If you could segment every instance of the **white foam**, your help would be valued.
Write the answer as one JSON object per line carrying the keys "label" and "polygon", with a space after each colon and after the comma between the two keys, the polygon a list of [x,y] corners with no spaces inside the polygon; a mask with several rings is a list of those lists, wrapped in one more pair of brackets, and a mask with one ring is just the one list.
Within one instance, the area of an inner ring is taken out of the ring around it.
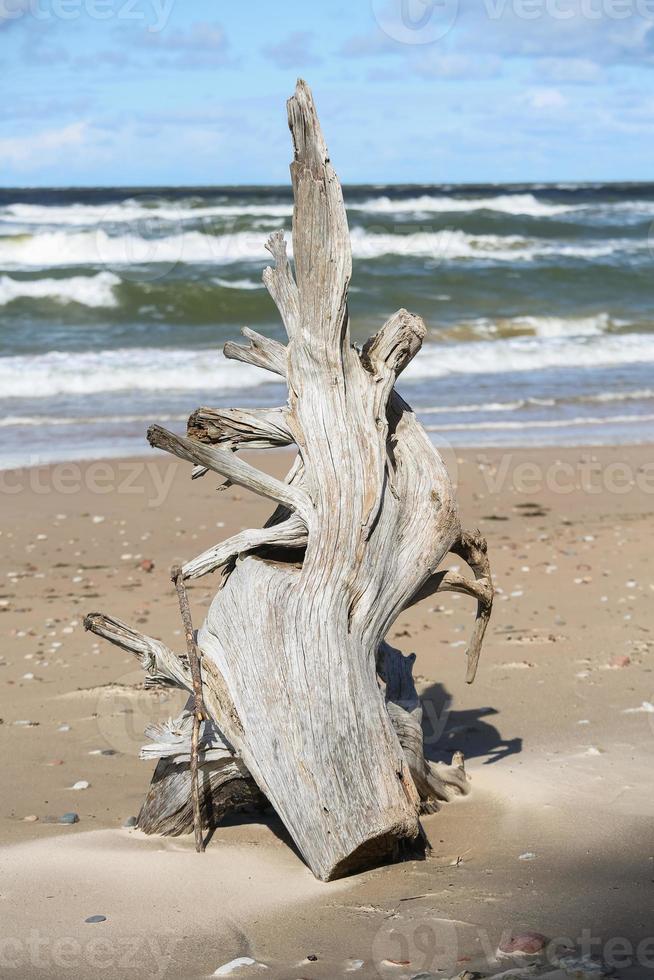
{"label": "white foam", "polygon": [[69,233],[62,231],[41,232],[34,235],[0,238],[0,263],[5,267],[36,267],[40,268],[73,265],[109,265],[115,267],[137,265],[164,264],[170,268],[179,263],[199,262],[218,265],[238,261],[262,260],[270,257],[264,246],[265,236],[255,231],[215,236],[196,231],[148,238],[135,234],[110,235],[101,227],[93,231],[80,231]]}
{"label": "white foam", "polygon": [[[104,228],[72,232],[50,231],[34,234],[0,238],[0,263],[6,268],[36,267],[41,268],[75,265],[108,265],[114,267],[159,263],[172,267],[179,263],[202,263],[219,265],[236,262],[271,260],[265,246],[265,236],[255,230],[216,235],[193,231],[170,235],[145,237],[135,234],[110,235]],[[356,259],[375,259],[388,254],[421,257],[437,262],[464,259],[485,259],[491,261],[528,262],[541,257],[557,255],[590,260],[610,255],[619,250],[647,247],[640,242],[613,240],[598,244],[573,245],[532,240],[518,236],[470,235],[459,230],[443,230],[436,232],[415,232],[408,234],[374,233],[357,227],[351,230],[352,252]]]}
{"label": "white foam", "polygon": [[[96,416],[87,417],[81,416],[54,416],[47,414],[40,416],[7,416],[0,419],[0,428],[9,428],[21,426],[47,428],[51,426],[76,426],[118,424],[127,424],[152,421],[152,413],[145,415],[136,414]],[[188,419],[188,414],[168,415],[157,413],[157,422],[185,421]]]}
{"label": "white foam", "polygon": [[584,426],[589,426],[621,424],[640,424],[654,421],[654,414],[624,414],[622,415],[594,417],[590,416],[582,416],[568,419],[530,420],[523,419],[519,420],[486,421],[437,425],[427,425],[423,428],[428,431],[507,430],[519,430],[559,428],[570,428]]}
{"label": "white foam", "polygon": [[65,279],[52,279],[18,280],[5,276],[0,276],[0,306],[6,305],[16,300],[27,298],[47,298],[62,304],[76,303],[90,307],[116,307],[118,303],[112,288],[121,282],[118,277],[109,272],[103,272],[93,276],[76,276]]}
{"label": "white foam", "polygon": [[[93,204],[44,205],[17,203],[0,208],[0,221],[31,226],[86,228],[112,224],[156,224],[246,217],[270,219],[289,219],[293,212],[292,203],[227,203],[192,206],[186,201],[152,200],[144,203],[132,198],[121,202]],[[548,218],[576,212],[593,213],[621,213],[650,214],[654,209],[654,201],[598,201],[579,204],[566,204],[540,200],[533,193],[522,193],[470,198],[425,194],[403,199],[395,199],[383,195],[360,202],[345,202],[349,211],[383,215],[409,215],[471,213],[482,210],[510,215]]]}
{"label": "white foam", "polygon": [[402,376],[410,380],[460,374],[476,374],[532,371],[553,368],[601,367],[654,361],[654,334],[634,334],[619,335],[612,334],[582,338],[555,337],[551,338],[523,337],[466,343],[426,344],[419,356],[412,361]]}
{"label": "white foam", "polygon": [[360,204],[349,204],[350,209],[382,214],[474,212],[480,210],[490,210],[506,214],[548,217],[579,210],[584,206],[555,204],[540,201],[532,194],[501,195],[484,198],[456,198],[427,195],[399,200],[395,200],[385,196],[374,198]]}
{"label": "white foam", "polygon": [[54,205],[11,204],[0,211],[0,219],[10,219],[27,225],[87,227],[113,223],[151,222],[174,222],[216,217],[265,216],[286,218],[292,215],[292,204],[282,204],[218,205],[191,207],[182,203],[176,204],[169,202],[163,205],[155,201],[147,205],[131,199],[120,203],[89,205],[78,204]]}
{"label": "white foam", "polygon": [[603,312],[594,316],[569,318],[537,316],[525,316],[514,318],[513,322],[518,328],[523,327],[530,328],[537,337],[588,336],[604,332],[611,326],[611,319],[608,313]]}
{"label": "white foam", "polygon": [[427,406],[416,407],[416,412],[421,416],[441,414],[462,414],[475,413],[482,414],[514,411],[520,409],[527,408],[552,407],[558,404],[567,403],[581,403],[586,404],[614,402],[645,401],[654,400],[654,389],[637,389],[628,391],[603,392],[575,397],[573,396],[558,399],[533,397],[503,402],[484,402],[480,403]]}
{"label": "white foam", "polygon": [[356,259],[373,259],[388,255],[414,256],[439,261],[470,259],[485,259],[490,261],[529,262],[540,257],[560,255],[568,257],[590,259],[611,255],[626,244],[619,241],[606,241],[601,244],[571,245],[555,242],[527,239],[521,236],[481,235],[472,235],[459,230],[443,230],[435,232],[413,232],[408,234],[374,233],[355,227],[351,232],[352,252]]}
{"label": "white foam", "polygon": [[216,277],[211,280],[216,284],[223,288],[239,290],[257,290],[265,288],[262,282],[258,282],[247,279],[243,279],[229,280],[218,277]]}
{"label": "white foam", "polygon": [[248,388],[271,382],[271,376],[266,372],[249,365],[228,361],[216,350],[201,350],[130,348],[80,352],[51,352],[35,355],[19,355],[0,358],[0,398],[45,398],[58,395],[81,395],[101,392],[138,391],[208,391]]}
{"label": "white foam", "polygon": [[464,325],[481,337],[501,335],[513,332],[522,334],[529,333],[539,337],[589,336],[604,333],[612,327],[618,325],[606,311],[584,317],[561,317],[524,315],[511,318],[501,318],[497,319],[479,318]]}
{"label": "white foam", "polygon": [[[123,348],[111,350],[76,352],[51,352],[35,355],[19,355],[0,358],[0,398],[44,398],[56,395],[74,395],[123,391],[205,391],[209,393],[224,389],[248,388],[271,382],[270,375],[254,367],[226,360],[217,350]],[[526,337],[465,343],[428,343],[402,376],[410,381],[454,375],[532,371],[545,368],[611,366],[654,361],[654,334],[629,334],[582,338],[547,338]]]}

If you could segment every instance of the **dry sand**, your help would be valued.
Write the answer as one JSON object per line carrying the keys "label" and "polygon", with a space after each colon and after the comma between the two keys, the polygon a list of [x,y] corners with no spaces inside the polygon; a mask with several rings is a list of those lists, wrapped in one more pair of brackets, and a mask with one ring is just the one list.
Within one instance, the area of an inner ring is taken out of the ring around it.
{"label": "dry sand", "polygon": [[[216,477],[190,483],[187,467],[159,456],[0,473],[3,508],[0,671],[3,759],[0,775],[0,977],[204,977],[235,957],[250,956],[268,966],[231,975],[289,978],[452,976],[491,955],[505,930],[535,929],[551,937],[566,937],[614,960],[625,977],[654,977],[654,908],[654,706],[654,570],[651,553],[654,450],[650,448],[472,451],[447,457],[457,474],[463,523],[487,535],[498,595],[477,681],[466,687],[462,654],[474,613],[468,598],[433,597],[401,616],[388,638],[405,652],[416,650],[429,750],[438,759],[463,749],[473,790],[423,822],[433,848],[430,859],[383,867],[328,886],[313,880],[275,819],[248,818],[217,828],[205,855],[195,855],[190,837],[164,841],[121,826],[138,812],[152,769],[137,758],[145,724],[174,714],[181,697],[144,692],[132,659],[82,631],[83,615],[99,608],[179,646],[182,634],[167,568],[243,527],[261,524],[271,507],[236,488],[218,495]],[[212,594],[211,576],[189,590],[197,623]],[[282,453],[265,457],[269,471],[282,474],[289,460]],[[71,810],[80,816],[71,827],[45,821]],[[98,924],[83,921],[96,913],[107,917]],[[79,780],[89,781],[87,790],[70,789]]]}

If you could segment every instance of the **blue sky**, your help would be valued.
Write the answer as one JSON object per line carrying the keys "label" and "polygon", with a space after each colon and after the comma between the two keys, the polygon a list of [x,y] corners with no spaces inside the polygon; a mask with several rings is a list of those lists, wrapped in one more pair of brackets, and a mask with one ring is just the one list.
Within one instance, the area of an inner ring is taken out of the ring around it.
{"label": "blue sky", "polygon": [[344,182],[453,182],[651,179],[654,148],[654,0],[302,0],[232,3],[203,0],[0,0],[0,69],[3,81],[0,138],[0,182],[5,186],[287,183],[290,151],[284,104],[299,74],[312,85],[333,160]]}

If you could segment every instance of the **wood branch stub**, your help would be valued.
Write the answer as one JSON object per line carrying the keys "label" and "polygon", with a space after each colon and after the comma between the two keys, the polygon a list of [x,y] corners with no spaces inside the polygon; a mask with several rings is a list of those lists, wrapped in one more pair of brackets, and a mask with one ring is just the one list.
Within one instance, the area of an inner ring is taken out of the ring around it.
{"label": "wood branch stub", "polygon": [[205,443],[232,450],[244,447],[252,449],[264,449],[287,446],[293,443],[293,437],[287,422],[285,408],[258,409],[219,409],[200,407],[193,412],[189,418],[187,428],[187,436]]}
{"label": "wood branch stub", "polygon": [[256,551],[261,548],[279,548],[294,549],[305,548],[307,541],[307,531],[305,523],[297,515],[292,514],[285,520],[265,528],[245,530],[224,541],[185,563],[181,569],[185,578],[195,578],[200,577],[232,563],[240,556]]}
{"label": "wood branch stub", "polygon": [[384,325],[381,330],[365,343],[361,352],[361,360],[364,367],[378,380],[390,379],[393,383],[419,351],[426,335],[426,327],[422,318],[400,308]]}
{"label": "wood branch stub", "polygon": [[300,321],[300,299],[299,292],[291,271],[287,255],[284,234],[281,230],[272,234],[266,243],[266,247],[273,257],[275,266],[264,269],[263,276],[263,281],[278,309],[282,318],[288,337],[292,338],[298,330]]}
{"label": "wood branch stub", "polygon": [[147,437],[151,446],[164,450],[194,464],[203,465],[228,478],[232,483],[237,484],[284,505],[291,510],[299,512],[306,520],[312,504],[306,492],[296,487],[292,487],[257,469],[228,451],[177,435],[158,425],[153,425],[148,430]]}
{"label": "wood branch stub", "polygon": [[487,541],[477,532],[472,533],[463,532],[458,541],[451,547],[453,552],[463,558],[472,570],[478,583],[483,585],[485,589],[485,594],[478,597],[477,613],[472,635],[467,650],[467,669],[466,682],[470,684],[474,681],[476,674],[484,637],[491,614],[494,594],[491,570],[487,552]]}
{"label": "wood branch stub", "polygon": [[223,348],[224,357],[260,367],[282,377],[286,377],[286,347],[277,341],[266,337],[244,326],[242,333],[250,342],[248,346],[240,345],[230,341],[226,342]]}
{"label": "wood branch stub", "polygon": [[134,630],[122,621],[98,612],[94,612],[86,615],[84,622],[84,628],[137,657],[141,666],[146,673],[146,683],[155,686],[171,686],[192,692],[192,678],[187,661],[176,655],[164,644],[160,641]]}

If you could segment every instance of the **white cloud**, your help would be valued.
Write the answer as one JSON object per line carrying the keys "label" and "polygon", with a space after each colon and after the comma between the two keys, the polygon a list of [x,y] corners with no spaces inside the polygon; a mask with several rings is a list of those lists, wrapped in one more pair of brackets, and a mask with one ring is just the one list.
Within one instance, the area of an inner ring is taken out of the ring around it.
{"label": "white cloud", "polygon": [[556,88],[539,88],[527,92],[527,101],[531,108],[540,111],[558,110],[566,106],[567,101],[563,94]]}
{"label": "white cloud", "polygon": [[69,151],[73,147],[79,147],[85,143],[87,132],[87,122],[80,121],[60,128],[43,130],[24,137],[8,137],[0,139],[0,164],[12,166],[18,169],[25,170],[43,167],[44,158],[50,157],[58,160],[62,153]]}

